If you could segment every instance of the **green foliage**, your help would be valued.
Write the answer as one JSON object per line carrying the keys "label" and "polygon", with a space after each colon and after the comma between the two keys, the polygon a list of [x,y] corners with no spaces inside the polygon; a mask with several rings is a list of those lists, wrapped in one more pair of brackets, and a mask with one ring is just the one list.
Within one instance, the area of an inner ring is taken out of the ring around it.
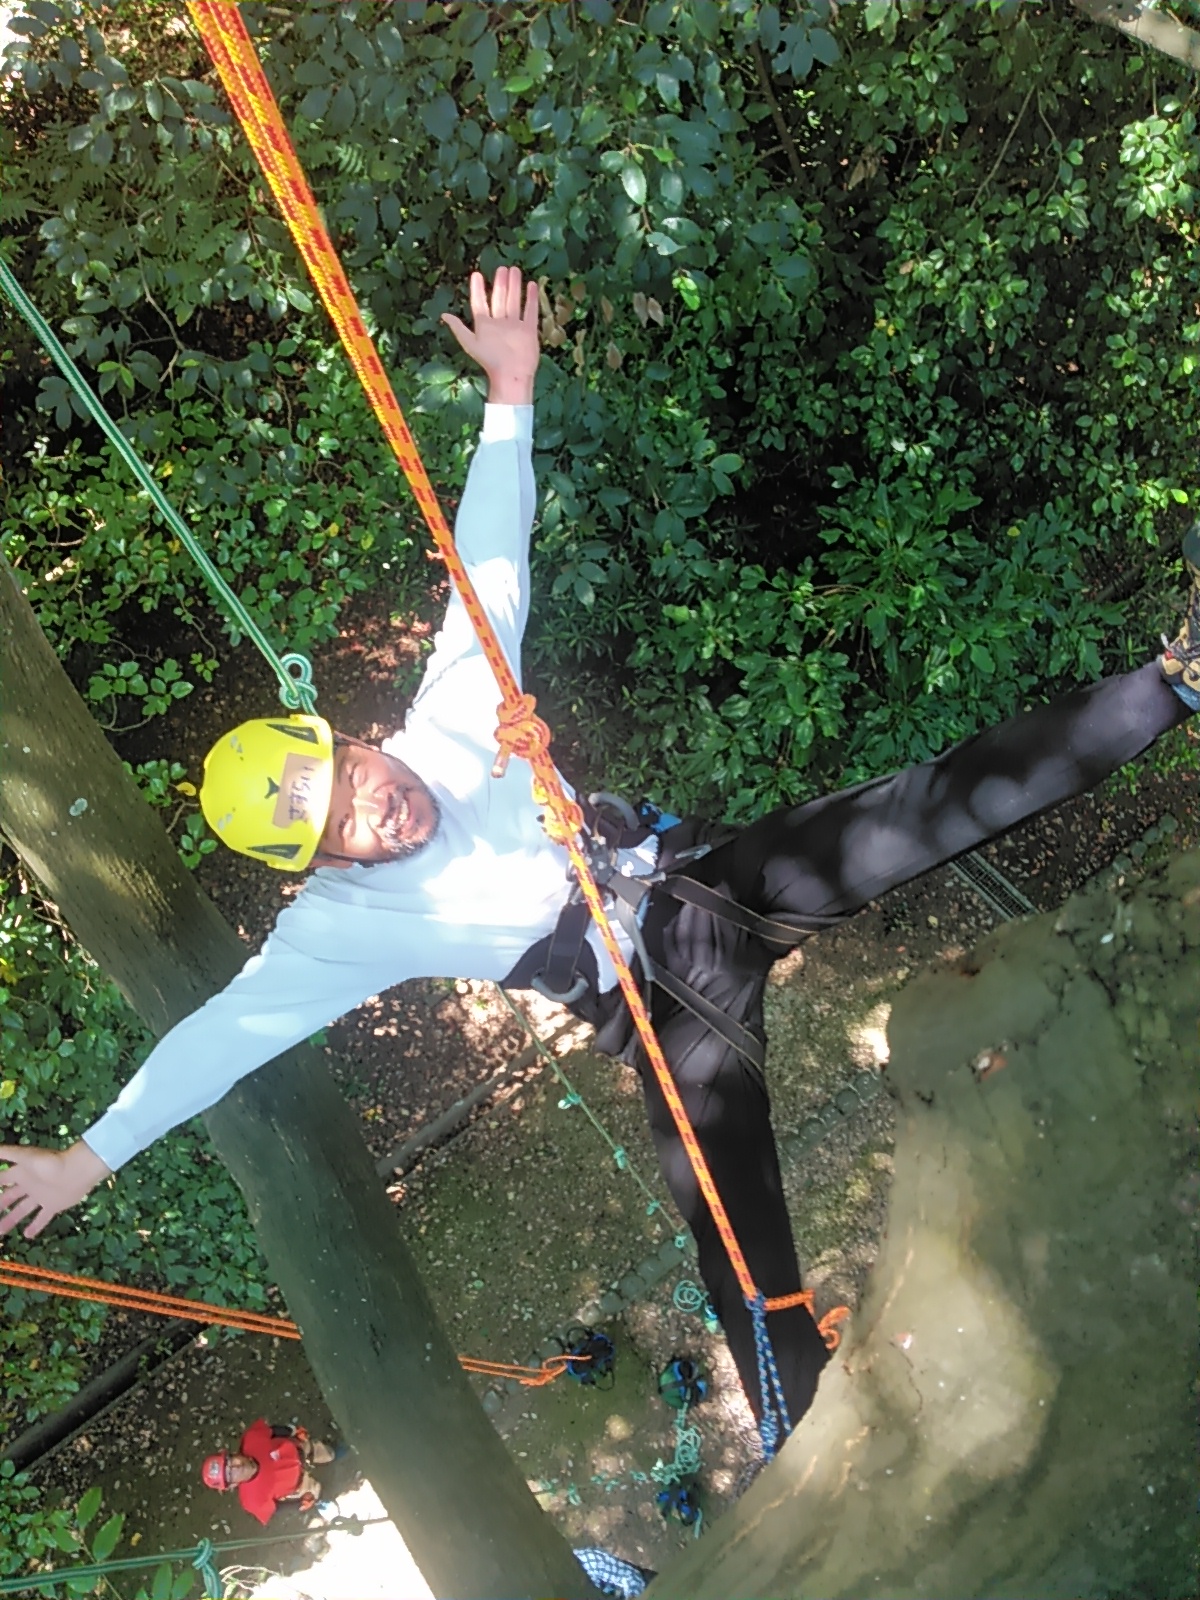
{"label": "green foliage", "polygon": [[[153,1041],[125,1002],[8,863],[0,863],[0,1120],[7,1141],[59,1144],[83,1131],[105,1109]],[[232,1305],[265,1308],[265,1273],[238,1189],[210,1152],[206,1135],[197,1123],[161,1141],[35,1242],[16,1233],[5,1240],[6,1253],[17,1259],[112,1280],[166,1284],[174,1292]],[[61,1406],[77,1388],[106,1317],[102,1306],[8,1289],[0,1297],[0,1429],[8,1433]]]}
{"label": "green foliage", "polygon": [[[854,6],[656,1],[623,9],[594,0],[581,7],[308,6],[292,16],[247,4],[298,148],[438,482],[461,483],[479,402],[437,324],[471,267],[513,258],[545,279],[538,443],[543,494],[530,665],[564,703],[601,678],[621,728],[584,735],[585,755],[685,804],[718,806],[734,817],[924,754],[1045,687],[1141,656],[1155,636],[1136,615],[1137,581],[1112,583],[1187,500],[1196,409],[1195,115],[1186,75],[1062,9],[901,1]],[[28,268],[38,295],[249,604],[295,647],[330,632],[345,596],[386,577],[406,605],[427,585],[417,523],[209,73],[200,75],[185,29],[152,28],[153,6],[127,6],[123,30],[104,30],[77,0],[28,13],[19,84],[7,107],[6,216],[37,230]],[[196,578],[104,451],[63,437],[73,404],[57,375],[45,375],[0,532],[54,637],[96,646],[89,679],[110,715],[128,710],[120,682],[146,682],[137,715],[152,714],[178,690],[122,636],[130,604],[198,619]]]}
{"label": "green foliage", "polygon": [[[100,1565],[111,1559],[121,1543],[125,1518],[115,1513],[101,1524],[89,1540],[87,1530],[101,1508],[102,1492],[97,1485],[86,1490],[75,1509],[44,1505],[42,1491],[8,1461],[0,1462],[0,1577],[30,1576],[41,1570]],[[199,1579],[195,1569],[184,1568],[177,1571],[166,1561],[155,1569],[148,1589],[140,1585],[132,1600],[188,1600]],[[120,1594],[109,1578],[84,1575],[60,1580],[53,1590],[37,1591],[71,1595]]]}
{"label": "green foliage", "polygon": [[11,1461],[2,1461],[0,1465],[0,1577],[11,1577],[27,1573],[37,1564],[57,1564],[64,1555],[78,1557],[84,1549],[84,1530],[99,1505],[101,1491],[92,1488],[86,1492],[76,1509],[46,1507],[42,1502],[42,1491],[30,1482],[27,1474],[17,1473]]}

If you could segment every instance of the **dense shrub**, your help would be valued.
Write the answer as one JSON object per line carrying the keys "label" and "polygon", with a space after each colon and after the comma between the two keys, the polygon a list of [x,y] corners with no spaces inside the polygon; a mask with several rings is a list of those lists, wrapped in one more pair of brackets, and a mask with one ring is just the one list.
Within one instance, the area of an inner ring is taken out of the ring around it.
{"label": "dense shrub", "polygon": [[[658,1],[622,9],[597,0],[578,7],[307,6],[290,15],[246,5],[297,144],[439,480],[460,482],[477,403],[436,325],[472,265],[514,258],[545,277],[549,357],[538,403],[543,499],[532,665],[563,702],[604,679],[592,756],[685,802],[720,804],[733,816],[922,754],[1044,687],[1144,654],[1154,634],[1135,606],[1140,548],[1154,548],[1188,493],[1196,352],[1195,121],[1186,74],[1061,7],[877,3],[839,9]],[[410,506],[328,334],[189,26],[145,2],[113,7],[102,31],[79,0],[38,0],[15,25],[29,42],[5,108],[5,221],[36,236],[10,255],[244,594],[295,644],[331,630],[339,601],[387,563],[400,601],[425,583]],[[58,638],[137,652],[128,605],[196,613],[196,578],[104,451],[68,434],[71,402],[57,374],[42,378],[38,413],[10,368],[29,457],[11,476],[2,536]]]}

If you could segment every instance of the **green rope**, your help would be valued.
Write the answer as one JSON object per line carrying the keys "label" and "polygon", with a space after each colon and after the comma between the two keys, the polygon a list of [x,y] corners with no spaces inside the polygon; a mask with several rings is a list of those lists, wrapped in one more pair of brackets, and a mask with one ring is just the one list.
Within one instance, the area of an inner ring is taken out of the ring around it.
{"label": "green rope", "polygon": [[301,653],[287,653],[280,659],[244,605],[238,600],[173,507],[167,500],[149,470],[105,410],[50,327],[22,289],[5,262],[0,257],[0,283],[11,302],[29,324],[67,380],[92,420],[98,425],[144,489],[168,527],[190,553],[234,622],[261,651],[280,681],[280,699],[289,710],[313,714],[316,697],[310,662]]}
{"label": "green rope", "polygon": [[164,1563],[188,1562],[201,1573],[205,1586],[205,1593],[219,1598],[223,1593],[223,1586],[215,1567],[214,1556],[218,1553],[296,1541],[313,1532],[345,1531],[358,1535],[367,1526],[389,1521],[386,1517],[362,1519],[355,1517],[338,1517],[318,1528],[299,1530],[284,1534],[216,1543],[203,1538],[195,1548],[143,1556],[121,1558],[100,1563],[80,1564],[52,1569],[44,1574],[0,1578],[0,1594],[11,1594],[28,1590],[52,1588],[60,1584],[86,1579],[97,1579],[113,1572],[158,1566]]}
{"label": "green rope", "polygon": [[[631,1163],[625,1150],[615,1142],[564,1073],[557,1059],[537,1033],[529,1020],[502,986],[497,985],[497,989],[509,1009],[527,1031],[536,1049],[568,1092],[559,1103],[560,1110],[579,1106],[608,1147],[619,1170],[627,1172],[650,1202],[645,1210],[647,1215],[663,1214],[663,1202],[655,1194]],[[675,1241],[680,1249],[686,1248],[689,1242],[688,1235],[681,1233],[675,1235]]]}

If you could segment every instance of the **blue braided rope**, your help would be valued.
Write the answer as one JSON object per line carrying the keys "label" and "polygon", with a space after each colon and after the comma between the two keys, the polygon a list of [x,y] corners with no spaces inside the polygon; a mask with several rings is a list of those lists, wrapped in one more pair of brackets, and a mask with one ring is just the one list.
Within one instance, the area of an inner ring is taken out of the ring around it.
{"label": "blue braided rope", "polygon": [[765,1461],[772,1461],[781,1444],[793,1430],[781,1380],[767,1327],[765,1297],[761,1292],[752,1300],[747,1298],[745,1302],[751,1313],[760,1383],[761,1411],[759,1431]]}

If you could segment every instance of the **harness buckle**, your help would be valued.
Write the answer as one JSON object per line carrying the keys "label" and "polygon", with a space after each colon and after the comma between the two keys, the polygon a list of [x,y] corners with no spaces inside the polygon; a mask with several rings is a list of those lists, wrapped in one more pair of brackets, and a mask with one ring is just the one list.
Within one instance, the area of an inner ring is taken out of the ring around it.
{"label": "harness buckle", "polygon": [[539,972],[529,980],[529,987],[548,1000],[569,1007],[585,994],[589,986],[587,978],[581,974],[577,974],[574,982],[567,991],[560,993],[555,992],[550,989]]}

